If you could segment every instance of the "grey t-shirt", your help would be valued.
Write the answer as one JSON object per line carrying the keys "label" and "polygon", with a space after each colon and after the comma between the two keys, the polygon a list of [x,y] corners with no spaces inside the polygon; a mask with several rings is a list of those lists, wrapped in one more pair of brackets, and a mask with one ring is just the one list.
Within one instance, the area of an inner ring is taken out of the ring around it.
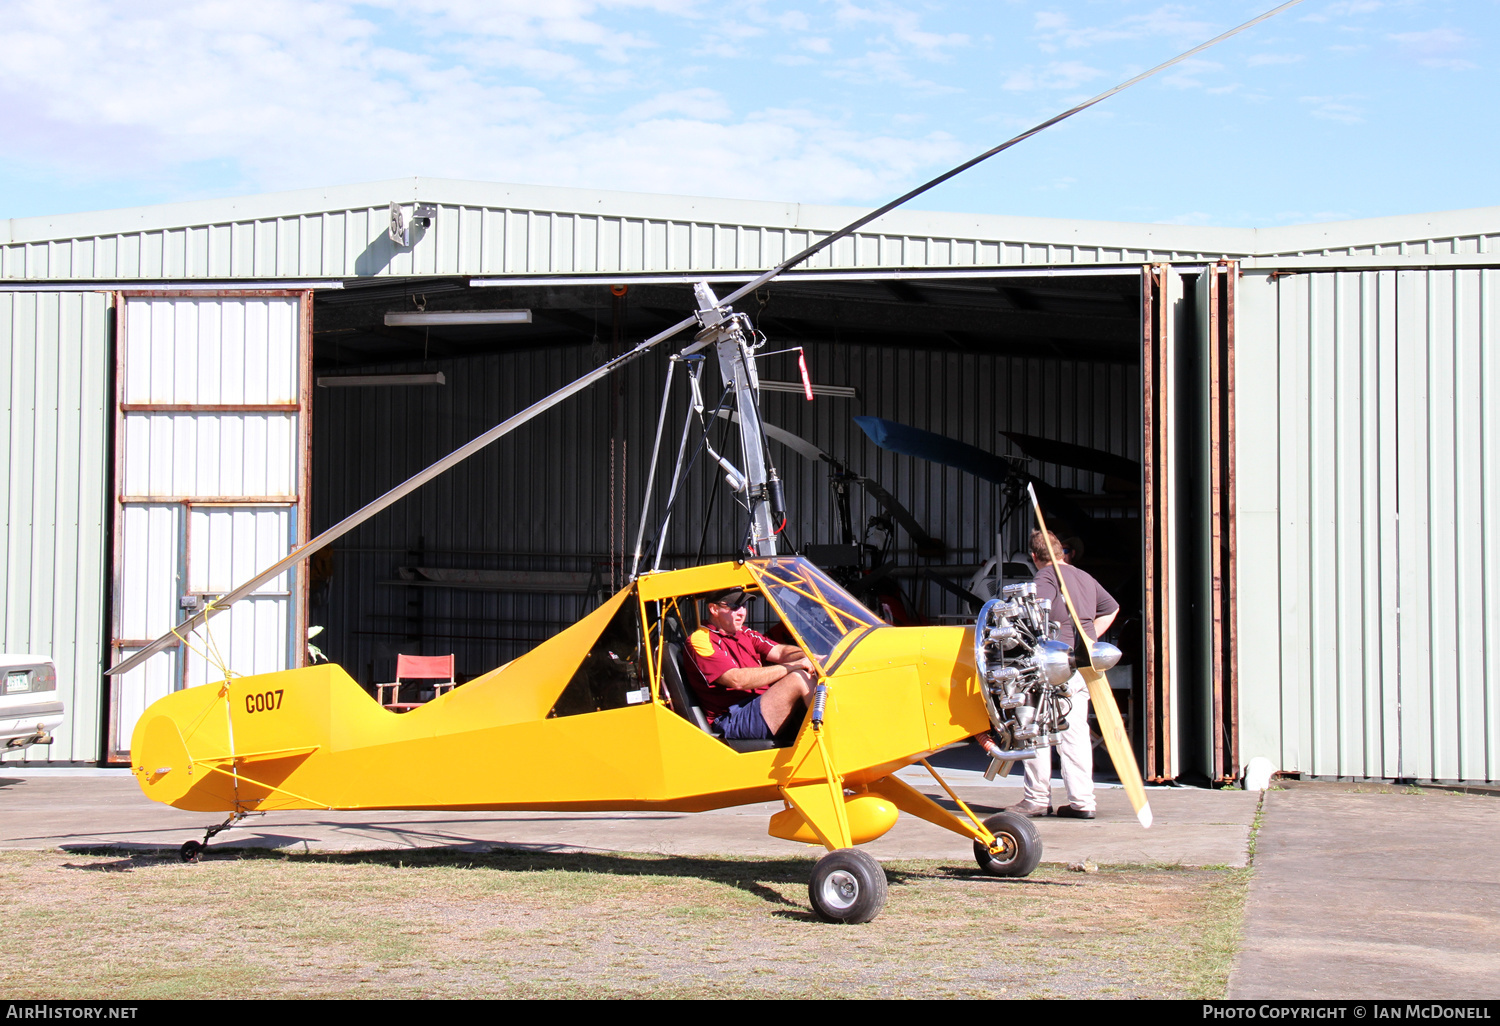
{"label": "grey t-shirt", "polygon": [[[1090,574],[1064,563],[1065,581],[1085,633],[1093,640],[1098,640],[1094,625],[1095,619],[1117,611],[1120,605]],[[1070,647],[1074,647],[1074,631],[1071,617],[1058,585],[1055,566],[1049,565],[1040,569],[1034,578],[1039,599],[1051,599],[1051,618],[1060,624],[1057,639]]]}

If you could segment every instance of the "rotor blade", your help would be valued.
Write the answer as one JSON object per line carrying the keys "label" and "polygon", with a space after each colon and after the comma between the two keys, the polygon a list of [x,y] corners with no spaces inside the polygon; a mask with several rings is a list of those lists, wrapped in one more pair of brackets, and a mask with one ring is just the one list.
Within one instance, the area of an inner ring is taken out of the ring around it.
{"label": "rotor blade", "polygon": [[1092,536],[1093,517],[1059,489],[1029,474],[1018,471],[1002,457],[969,444],[942,435],[877,417],[867,416],[853,418],[876,445],[889,451],[924,459],[967,472],[1002,486],[1012,479],[1029,482],[1046,497],[1049,506],[1068,520],[1070,528],[1085,536]]}
{"label": "rotor blade", "polygon": [[966,443],[928,431],[874,416],[855,416],[854,421],[877,446],[896,453],[918,457],[968,472],[1003,486],[1016,472],[1002,457]]}
{"label": "rotor blade", "polygon": [[836,232],[820,240],[771,270],[733,292],[722,302],[726,305],[753,292],[776,276],[881,216],[974,166],[1146,79],[1255,25],[1302,1],[1288,0],[1278,6],[1183,53],[1057,115],[952,169],[858,219]]}
{"label": "rotor blade", "polygon": [[1127,481],[1139,480],[1142,465],[1136,461],[1095,448],[1016,432],[1002,431],[1002,435],[1015,444],[1028,456],[1040,461],[1111,476]]}
{"label": "rotor blade", "polygon": [[900,525],[905,528],[915,544],[919,555],[941,554],[946,551],[946,544],[943,540],[930,536],[903,505],[881,485],[872,479],[864,476],[854,475],[854,480],[861,484]]}
{"label": "rotor blade", "polygon": [[[832,457],[813,443],[794,433],[776,426],[762,418],[762,426],[768,438],[775,440],[809,460],[826,462],[831,464],[835,462]],[[737,412],[725,409],[719,409],[716,414],[721,418],[737,424],[739,420]]]}
{"label": "rotor blade", "polygon": [[1083,650],[1089,658],[1089,666],[1078,668],[1087,683],[1106,746],[1121,782],[1143,827],[1150,828],[1153,818],[1131,745],[1105,674],[1094,669],[1092,663],[1092,645],[1094,641],[1083,629],[1081,620],[1072,599],[1035,492],[1028,483],[1028,491],[1050,562],[1054,569],[1058,584],[1075,631],[1075,651],[1080,640],[1083,644]]}
{"label": "rotor blade", "polygon": [[[929,535],[911,513],[879,483],[863,475],[849,474],[850,478],[866,489],[877,501],[908,533],[919,550],[936,551],[947,550],[944,542]],[[775,426],[762,419],[762,425],[768,437],[777,441],[810,460],[820,460],[844,473],[843,464],[808,440],[794,433]],[[718,416],[737,422],[737,413],[720,409]]]}

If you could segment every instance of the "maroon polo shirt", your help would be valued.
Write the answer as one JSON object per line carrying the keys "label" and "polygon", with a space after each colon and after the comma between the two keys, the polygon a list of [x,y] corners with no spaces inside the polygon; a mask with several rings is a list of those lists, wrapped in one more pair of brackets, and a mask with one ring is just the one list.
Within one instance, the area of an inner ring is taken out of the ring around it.
{"label": "maroon polo shirt", "polygon": [[[1062,564],[1067,586],[1085,633],[1093,640],[1097,640],[1095,620],[1119,609],[1119,604],[1091,575],[1068,564]],[[1070,647],[1075,647],[1073,622],[1057,582],[1057,567],[1048,564],[1038,571],[1034,578],[1038,598],[1051,600],[1051,618],[1060,624],[1057,639]]]}
{"label": "maroon polo shirt", "polygon": [[770,688],[770,683],[750,691],[732,689],[715,683],[725,671],[737,668],[759,668],[765,665],[765,657],[777,646],[768,637],[744,627],[732,636],[711,625],[705,625],[691,634],[685,647],[684,674],[697,696],[706,718],[710,723],[736,706],[746,704]]}

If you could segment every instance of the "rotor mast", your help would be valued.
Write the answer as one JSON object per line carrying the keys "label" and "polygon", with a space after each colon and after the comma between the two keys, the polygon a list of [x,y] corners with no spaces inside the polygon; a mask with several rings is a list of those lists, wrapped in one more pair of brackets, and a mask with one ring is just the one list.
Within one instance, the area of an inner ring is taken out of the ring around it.
{"label": "rotor mast", "polygon": [[742,474],[720,457],[729,484],[736,492],[741,492],[750,512],[749,549],[757,556],[775,556],[778,521],[784,521],[785,505],[782,484],[767,451],[759,404],[759,381],[750,341],[750,325],[747,317],[722,305],[707,282],[697,282],[693,288],[698,307],[697,318],[703,326],[692,349],[712,345],[718,354],[720,371],[726,388],[734,393],[744,467]]}

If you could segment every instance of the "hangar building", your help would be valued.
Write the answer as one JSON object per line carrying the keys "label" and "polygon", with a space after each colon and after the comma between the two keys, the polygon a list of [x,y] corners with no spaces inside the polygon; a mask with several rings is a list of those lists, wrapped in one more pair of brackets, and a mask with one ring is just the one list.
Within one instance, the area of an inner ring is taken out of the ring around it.
{"label": "hangar building", "polygon": [[[852,209],[405,178],[359,186],[0,222],[0,340],[7,372],[0,428],[0,647],[54,656],[69,716],[52,749],[31,748],[30,761],[122,763],[141,709],[165,691],[207,681],[221,664],[249,674],[300,664],[308,626],[325,627],[315,643],[363,684],[390,679],[396,653],[456,654],[460,681],[508,660],[577,618],[627,574],[670,344],[513,434],[334,543],[331,550],[212,621],[209,638],[161,654],[121,679],[102,672],[202,604],[496,422],[693,310],[692,282],[707,280],[722,293],[854,218]],[[1500,207],[1427,215],[1266,229],[1160,226],[896,211],[740,304],[779,351],[801,347],[821,396],[767,391],[765,416],[894,494],[928,535],[927,545],[892,527],[893,576],[914,616],[953,623],[972,613],[962,593],[981,564],[1019,549],[1027,517],[1000,521],[1005,489],[957,468],[877,449],[853,418],[878,415],[998,454],[1069,496],[1079,561],[1120,596],[1127,669],[1115,675],[1148,780],[1227,780],[1255,755],[1309,777],[1493,782],[1500,753],[1500,426]],[[662,544],[666,566],[733,556],[743,527],[702,468]],[[792,508],[786,536],[799,550],[846,541],[829,464],[777,449]],[[390,312],[529,310],[525,324],[388,326]],[[857,541],[883,529],[871,495],[851,486],[849,520]],[[762,376],[795,385],[797,352],[766,356]],[[338,377],[396,374],[430,383],[354,385]]]}

